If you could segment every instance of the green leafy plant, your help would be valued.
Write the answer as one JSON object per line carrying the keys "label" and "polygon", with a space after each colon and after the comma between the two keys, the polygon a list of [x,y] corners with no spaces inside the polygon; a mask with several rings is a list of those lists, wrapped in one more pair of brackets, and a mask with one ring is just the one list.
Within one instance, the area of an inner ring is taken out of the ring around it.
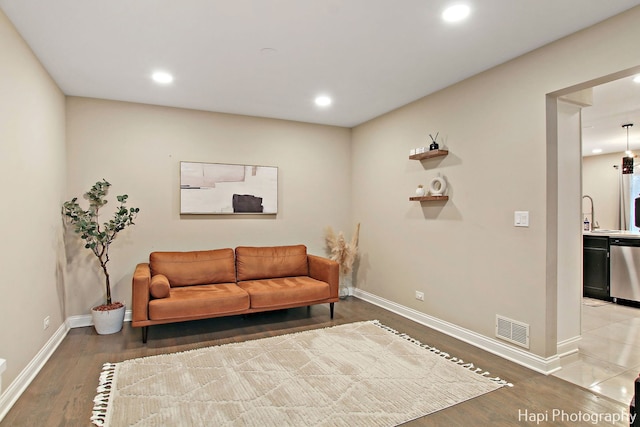
{"label": "green leafy plant", "polygon": [[110,246],[120,231],[124,230],[127,226],[134,225],[134,220],[139,212],[139,208],[126,208],[127,195],[117,196],[117,200],[120,204],[117,208],[112,219],[100,225],[99,218],[100,209],[108,203],[106,199],[111,184],[103,179],[92,186],[90,190],[83,195],[89,202],[88,210],[82,209],[75,198],[63,204],[63,213],[76,232],[85,241],[85,248],[90,249],[98,259],[105,276],[106,296],[106,304],[95,308],[113,309],[123,305],[119,303],[112,304],[111,296],[110,279],[107,267]]}

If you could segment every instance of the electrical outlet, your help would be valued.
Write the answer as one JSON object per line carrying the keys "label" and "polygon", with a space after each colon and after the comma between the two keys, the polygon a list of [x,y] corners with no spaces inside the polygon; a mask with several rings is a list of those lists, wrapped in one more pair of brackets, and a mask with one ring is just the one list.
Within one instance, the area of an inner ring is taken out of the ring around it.
{"label": "electrical outlet", "polygon": [[43,325],[43,329],[46,330],[50,325],[50,316],[48,316],[44,318]]}
{"label": "electrical outlet", "polygon": [[417,300],[424,301],[424,293],[419,291],[416,291],[415,293],[415,297]]}

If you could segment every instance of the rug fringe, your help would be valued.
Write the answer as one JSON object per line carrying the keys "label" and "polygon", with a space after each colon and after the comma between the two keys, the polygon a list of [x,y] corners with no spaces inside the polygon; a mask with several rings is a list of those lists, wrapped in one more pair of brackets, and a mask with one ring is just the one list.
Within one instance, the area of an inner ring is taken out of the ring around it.
{"label": "rug fringe", "polygon": [[415,339],[404,333],[401,333],[379,322],[379,320],[373,320],[372,323],[377,326],[394,334],[431,352],[438,355],[471,371],[485,377],[490,380],[502,386],[513,387],[513,384],[498,377],[491,377],[489,372],[475,366],[471,363],[466,363],[461,359],[451,356],[451,355],[436,348],[423,343]]}
{"label": "rug fringe", "polygon": [[103,366],[102,371],[99,377],[99,384],[96,390],[98,394],[93,398],[94,405],[91,418],[92,423],[97,426],[102,427],[106,425],[107,409],[112,389],[115,376],[116,364],[114,363],[105,363]]}

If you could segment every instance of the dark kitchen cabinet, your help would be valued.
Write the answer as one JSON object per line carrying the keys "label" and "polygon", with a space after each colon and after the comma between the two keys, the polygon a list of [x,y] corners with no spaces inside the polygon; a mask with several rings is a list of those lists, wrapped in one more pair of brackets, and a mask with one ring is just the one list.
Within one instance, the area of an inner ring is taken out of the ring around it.
{"label": "dark kitchen cabinet", "polygon": [[609,238],[606,236],[593,236],[583,235],[583,296],[605,300],[611,300],[610,296],[609,267]]}

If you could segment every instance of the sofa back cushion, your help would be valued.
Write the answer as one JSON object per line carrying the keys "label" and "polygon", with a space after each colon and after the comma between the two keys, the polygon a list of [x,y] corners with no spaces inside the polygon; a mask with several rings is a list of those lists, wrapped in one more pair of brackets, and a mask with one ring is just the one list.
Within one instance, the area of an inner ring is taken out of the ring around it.
{"label": "sofa back cushion", "polygon": [[207,284],[226,283],[235,283],[234,251],[230,248],[216,250],[181,252],[151,252],[150,257],[150,268],[152,276],[159,274],[166,276],[172,287]]}
{"label": "sofa back cushion", "polygon": [[293,246],[261,247],[237,247],[235,251],[236,257],[237,280],[239,281],[286,277],[304,276],[308,275],[307,247],[303,245],[297,245]]}

